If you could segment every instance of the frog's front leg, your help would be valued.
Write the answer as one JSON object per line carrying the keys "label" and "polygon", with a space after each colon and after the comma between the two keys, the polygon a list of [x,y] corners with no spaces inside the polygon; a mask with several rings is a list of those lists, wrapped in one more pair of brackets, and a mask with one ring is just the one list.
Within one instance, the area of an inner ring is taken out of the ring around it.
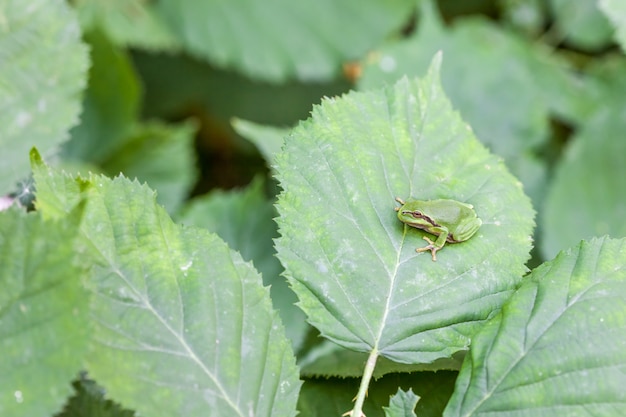
{"label": "frog's front leg", "polygon": [[449,233],[447,229],[441,227],[437,227],[431,229],[432,234],[438,235],[437,239],[434,242],[426,236],[422,238],[427,241],[430,245],[415,249],[419,253],[431,250],[432,261],[437,261],[436,252],[442,249],[446,242]]}

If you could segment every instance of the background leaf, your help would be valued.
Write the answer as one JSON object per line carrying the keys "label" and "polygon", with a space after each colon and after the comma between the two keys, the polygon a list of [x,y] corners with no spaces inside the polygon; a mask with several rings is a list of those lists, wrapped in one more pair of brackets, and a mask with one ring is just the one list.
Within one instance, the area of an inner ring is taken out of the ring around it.
{"label": "background leaf", "polygon": [[95,30],[104,30],[109,38],[117,45],[169,51],[180,49],[179,42],[165,23],[160,15],[156,11],[153,3],[142,0],[73,0],[74,5],[78,12],[83,30],[87,32]]}
{"label": "background leaf", "polygon": [[391,397],[389,407],[384,407],[385,415],[387,417],[416,417],[414,410],[419,398],[410,390],[407,392],[398,389],[397,393]]}
{"label": "background leaf", "polygon": [[158,10],[189,51],[219,67],[232,68],[250,77],[275,82],[295,77],[302,80],[326,80],[337,74],[344,61],[357,59],[394,31],[398,31],[409,16],[414,0],[396,0],[385,2],[374,0],[348,0],[340,2],[329,0],[309,0],[296,2],[280,0],[266,1],[262,3],[252,0],[241,0],[226,2],[200,2],[192,0],[163,0],[157,4]]}
{"label": "background leaf", "polygon": [[276,215],[273,202],[266,197],[262,180],[258,178],[244,190],[216,191],[192,200],[185,206],[179,218],[179,222],[205,228],[221,237],[232,249],[238,251],[245,261],[251,261],[262,275],[264,284],[270,288],[273,305],[279,312],[293,347],[297,351],[302,343],[308,328],[305,323],[302,311],[295,306],[296,296],[289,288],[285,279],[281,275],[283,269],[275,254],[273,239],[277,237],[277,227],[273,219]]}
{"label": "background leaf", "polygon": [[621,46],[624,51],[626,51],[626,4],[618,0],[599,0],[598,5],[612,23],[615,31],[614,37]]}
{"label": "background leaf", "polygon": [[256,123],[241,119],[234,119],[231,124],[237,133],[255,144],[265,159],[270,165],[274,163],[275,157],[280,151],[284,142],[284,138],[289,132],[291,128],[280,128]]}
{"label": "background leaf", "polygon": [[128,54],[114,45],[102,32],[95,32],[84,35],[90,47],[91,66],[89,72],[89,82],[83,103],[83,111],[80,124],[72,129],[70,139],[63,148],[63,155],[65,159],[70,159],[98,163],[111,157],[112,153],[123,144],[124,140],[132,131],[138,115],[141,95],[141,88]]}
{"label": "background leaf", "polygon": [[614,237],[626,237],[626,225],[623,220],[626,216],[626,166],[623,159],[626,154],[626,141],[622,135],[626,126],[626,112],[617,107],[613,109],[609,107],[595,115],[573,139],[564,157],[558,165],[546,199],[542,227],[541,249],[547,259],[552,258],[561,248],[574,244],[582,239],[609,234]]}
{"label": "background leaf", "polygon": [[139,116],[141,93],[140,82],[127,52],[116,47],[101,31],[85,35],[91,47],[92,66],[90,70],[89,84],[84,102],[85,110],[80,124],[71,131],[71,138],[63,148],[63,166],[67,171],[84,173],[93,172],[103,173],[113,176],[123,173],[128,177],[147,182],[158,194],[157,201],[171,213],[176,212],[191,190],[196,178],[194,147],[194,136],[198,125],[190,121],[178,124],[167,124],[161,121],[141,122]]}
{"label": "background leaf", "polygon": [[193,151],[194,143],[194,135],[198,124],[189,121],[178,125],[150,122],[139,125],[126,139],[123,147],[119,148],[111,158],[101,162],[101,168],[112,177],[122,172],[126,176],[144,181],[157,191],[157,202],[165,207],[171,213],[176,212],[187,198],[196,178],[195,155]]}
{"label": "background leaf", "polygon": [[0,213],[0,325],[0,349],[2,353],[0,370],[0,415],[13,416],[50,415],[59,410],[71,391],[71,381],[82,368],[89,338],[89,326],[86,318],[88,297],[80,282],[85,271],[75,265],[75,239],[81,214],[77,212],[72,213],[74,220],[62,222],[43,221],[38,213],[25,213],[20,209],[12,208]]}
{"label": "background leaf", "polygon": [[602,13],[599,8],[600,0],[580,0],[573,2],[566,0],[551,0],[547,3],[550,5],[550,10],[555,20],[553,30],[559,40],[563,39],[568,43],[585,50],[597,50],[607,45],[611,39],[613,33],[613,29],[607,19]]}
{"label": "background leaf", "polygon": [[80,93],[85,85],[88,61],[86,48],[81,42],[77,20],[68,5],[63,1],[36,0],[30,1],[8,0],[0,5],[0,121],[2,128],[0,135],[0,195],[10,192],[17,182],[29,174],[28,150],[35,145],[45,154],[51,154],[58,145],[67,139],[67,130],[77,122],[80,105]]}
{"label": "background leaf", "polygon": [[531,415],[535,416],[576,415],[613,416],[626,414],[626,401],[623,388],[626,383],[626,304],[622,301],[626,295],[626,270],[623,265],[626,254],[626,241],[603,238],[582,243],[535,270],[497,316],[492,319],[473,339],[471,349],[457,381],[456,389],[444,413],[444,417],[459,416],[494,416]]}
{"label": "background leaf", "polygon": [[[466,348],[472,333],[511,293],[521,278],[530,247],[533,212],[517,181],[509,174],[499,160],[486,151],[452,109],[441,88],[436,63],[426,78],[420,81],[404,80],[384,90],[349,94],[339,99],[329,99],[313,110],[311,119],[301,124],[287,137],[284,150],[277,159],[278,178],[283,189],[278,201],[280,239],[276,241],[278,256],[309,320],[326,337],[346,348],[367,352],[375,348],[383,356],[402,363],[427,363]],[[472,203],[484,225],[468,242],[446,247],[437,263],[430,256],[416,253],[422,233],[399,222],[394,211],[394,196],[425,199],[449,198]],[[497,249],[505,244],[511,252],[503,253]]]}
{"label": "background leaf", "polygon": [[[156,416],[187,415],[295,415],[295,405],[300,385],[291,349],[277,315],[272,309],[268,289],[262,286],[259,274],[215,235],[201,229],[175,225],[155,200],[154,192],[146,186],[120,177],[113,180],[93,175],[88,181],[80,180],[86,204],[82,232],[93,265],[88,285],[94,295],[90,306],[95,338],[89,355],[87,369],[116,400],[142,414]],[[49,170],[34,159],[34,172],[43,192],[37,197],[43,199],[53,194],[49,187],[72,180]],[[59,187],[55,193],[77,192],[66,187]],[[50,182],[48,177],[62,177]]]}

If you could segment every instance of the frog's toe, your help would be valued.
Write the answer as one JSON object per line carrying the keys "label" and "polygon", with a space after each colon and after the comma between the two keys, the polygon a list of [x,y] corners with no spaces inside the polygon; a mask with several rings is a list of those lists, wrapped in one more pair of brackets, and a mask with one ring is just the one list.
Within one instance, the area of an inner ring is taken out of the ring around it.
{"label": "frog's toe", "polygon": [[435,261],[437,260],[436,256],[436,252],[442,248],[440,248],[436,247],[433,241],[427,237],[423,235],[423,239],[427,241],[430,244],[424,247],[418,248],[415,251],[419,253],[429,251],[431,252],[432,260]]}

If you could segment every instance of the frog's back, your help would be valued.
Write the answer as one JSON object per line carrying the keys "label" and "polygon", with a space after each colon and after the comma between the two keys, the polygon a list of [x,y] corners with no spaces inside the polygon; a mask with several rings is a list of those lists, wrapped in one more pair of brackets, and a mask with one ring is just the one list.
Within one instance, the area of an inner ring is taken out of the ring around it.
{"label": "frog's back", "polygon": [[430,200],[426,202],[430,210],[437,213],[436,219],[439,224],[445,226],[456,225],[463,218],[470,216],[475,216],[472,205],[453,200],[445,199],[437,199],[435,200]]}

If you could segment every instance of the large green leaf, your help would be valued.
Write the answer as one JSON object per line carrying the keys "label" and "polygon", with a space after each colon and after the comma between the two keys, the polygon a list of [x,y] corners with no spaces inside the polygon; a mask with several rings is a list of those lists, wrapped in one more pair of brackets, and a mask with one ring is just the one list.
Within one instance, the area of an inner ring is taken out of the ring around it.
{"label": "large green leaf", "polygon": [[626,3],[620,0],[599,0],[598,4],[600,8],[605,14],[614,26],[615,32],[614,37],[621,46],[624,51],[626,51]]}
{"label": "large green leaf", "polygon": [[84,271],[75,264],[75,241],[80,213],[72,213],[76,220],[63,222],[43,221],[38,213],[26,213],[14,207],[0,213],[0,330],[0,349],[2,356],[0,363],[0,416],[48,416],[59,410],[71,391],[70,383],[82,368],[88,344],[87,298],[80,281]]}
{"label": "large green leaf", "polygon": [[359,58],[394,31],[398,31],[407,19],[414,4],[413,0],[395,0],[383,2],[376,0],[305,0],[301,1],[271,0],[260,2],[255,0],[215,1],[175,0],[162,0],[156,6],[189,51],[220,67],[234,68],[249,77],[278,82],[295,77],[304,80],[325,80],[337,75],[343,62]]}
{"label": "large green leaf", "polygon": [[443,416],[488,416],[492,417],[531,416],[537,417],[570,416],[587,416],[608,417],[626,415],[626,398],[624,388],[626,384],[626,282],[626,241],[605,238],[584,242],[536,269],[519,290],[495,317],[473,338],[471,349],[457,381],[456,389]]}
{"label": "large green leaf", "polygon": [[86,48],[81,42],[77,20],[66,2],[61,0],[7,0],[0,3],[0,186],[0,195],[8,193],[17,181],[29,174],[28,150],[35,145],[44,153],[50,153],[68,137],[67,130],[77,122],[80,105],[80,94],[85,85],[88,61]]}
{"label": "large green leaf", "polygon": [[215,235],[201,229],[176,225],[156,202],[154,192],[146,186],[119,176],[113,180],[93,175],[87,180],[78,180],[79,186],[70,186],[77,181],[49,170],[34,155],[33,162],[41,210],[63,206],[63,201],[71,203],[75,198],[58,199],[57,194],[81,194],[86,201],[84,219],[81,228],[86,251],[93,265],[88,285],[94,295],[90,307],[95,337],[88,359],[87,372],[106,387],[108,395],[143,415],[158,416],[245,416],[293,416],[300,385],[293,355],[276,312],[272,309],[268,289],[262,286],[260,275]]}
{"label": "large green leaf", "polygon": [[614,237],[626,237],[626,166],[623,159],[626,154],[626,141],[623,133],[626,128],[626,112],[620,107],[615,109],[608,108],[598,112],[573,139],[564,157],[556,167],[554,178],[548,189],[542,220],[542,230],[541,248],[545,258],[550,259],[562,248],[572,246],[582,239],[608,234]]}
{"label": "large green leaf", "polygon": [[[452,109],[441,88],[438,75],[439,59],[422,81],[402,80],[392,87],[376,91],[349,94],[339,99],[328,99],[313,110],[311,119],[301,124],[287,137],[284,149],[277,159],[278,178],[283,191],[278,200],[280,238],[276,242],[279,258],[309,320],[324,336],[345,347],[360,351],[371,351],[402,363],[427,363],[466,348],[472,335],[485,319],[507,299],[521,278],[530,247],[533,212],[519,182],[510,175],[498,158],[490,154],[474,137],[471,130]],[[467,242],[446,246],[434,263],[429,254],[416,254],[415,248],[422,245],[422,232],[399,223],[394,210],[396,196],[422,199],[449,198],[473,204],[483,224],[477,234]]]}

